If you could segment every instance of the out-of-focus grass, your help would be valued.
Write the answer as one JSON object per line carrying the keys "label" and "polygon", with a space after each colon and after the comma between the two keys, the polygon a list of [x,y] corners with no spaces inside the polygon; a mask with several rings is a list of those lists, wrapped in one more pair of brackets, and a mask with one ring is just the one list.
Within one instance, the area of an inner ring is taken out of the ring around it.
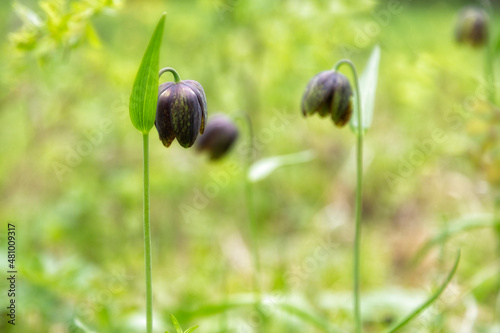
{"label": "out-of-focus grass", "polygon": [[[482,54],[456,46],[452,38],[456,8],[442,1],[423,7],[407,5],[363,45],[355,44],[359,32],[377,22],[372,14],[388,5],[363,1],[355,6],[344,0],[330,3],[295,1],[128,1],[115,16],[98,16],[93,21],[103,43],[99,49],[86,44],[40,67],[33,55],[16,53],[6,38],[2,39],[0,57],[0,153],[1,222],[13,221],[18,229],[19,322],[24,332],[81,332],[75,319],[98,332],[140,332],[143,312],[143,269],[140,135],[129,122],[127,102],[133,79],[154,24],[163,10],[168,12],[160,65],[175,67],[183,79],[195,79],[205,87],[210,113],[247,111],[254,121],[259,158],[311,149],[318,155],[313,162],[281,168],[255,187],[265,294],[272,294],[288,307],[268,306],[266,332],[324,332],[320,323],[329,322],[350,331],[350,305],[354,178],[354,139],[347,129],[337,130],[330,122],[316,118],[302,119],[299,109],[302,92],[311,76],[330,67],[354,48],[351,57],[361,71],[375,43],[381,46],[382,54],[374,122],[366,137],[362,286],[365,317],[374,333],[423,300],[423,292],[442,279],[457,246],[462,248],[463,258],[452,294],[445,294],[436,309],[418,322],[424,331],[456,332],[466,309],[464,292],[476,297],[480,311],[477,328],[488,326],[492,317],[494,279],[487,273],[495,263],[493,234],[489,229],[457,237],[440,261],[435,254],[416,267],[408,266],[419,245],[450,220],[468,213],[491,211],[490,195],[481,175],[476,173],[465,155],[470,143],[465,133],[466,117],[458,125],[450,120],[450,112],[463,111],[466,98],[473,97],[482,75]],[[246,133],[243,125],[241,140],[230,158],[214,165],[175,144],[166,151],[154,133],[151,137],[151,216],[153,236],[153,276],[157,330],[169,328],[169,313],[174,313],[185,327],[199,323],[199,332],[221,332],[226,317],[228,333],[251,327],[254,313],[242,166]],[[412,152],[440,129],[446,138],[433,144],[430,153],[404,176],[389,184],[387,174],[397,174]],[[7,3],[2,3],[3,38],[20,25]],[[59,180],[54,170],[54,162],[70,167]],[[71,155],[90,141],[89,153],[79,159]],[[207,191],[207,186],[217,190],[216,196],[205,201],[198,195]],[[180,208],[192,206],[193,220],[185,221]],[[486,282],[469,292],[474,280]],[[231,173],[231,164],[242,167]]]}

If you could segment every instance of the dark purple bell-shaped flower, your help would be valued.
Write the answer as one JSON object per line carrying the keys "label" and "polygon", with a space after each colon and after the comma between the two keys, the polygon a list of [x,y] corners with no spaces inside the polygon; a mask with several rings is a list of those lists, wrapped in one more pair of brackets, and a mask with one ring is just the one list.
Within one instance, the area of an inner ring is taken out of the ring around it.
{"label": "dark purple bell-shaped flower", "polygon": [[160,139],[165,147],[169,147],[175,138],[183,148],[187,148],[191,147],[199,134],[203,134],[207,117],[207,106],[206,97],[203,88],[198,82],[191,80],[185,80],[177,82],[167,82],[160,85],[156,114],[155,125],[158,131]]}
{"label": "dark purple bell-shaped flower", "polygon": [[238,128],[230,118],[222,114],[218,114],[211,117],[206,127],[204,134],[200,136],[196,142],[196,149],[199,151],[206,151],[208,154],[211,160],[217,160],[223,157],[231,149],[239,134]]}
{"label": "dark purple bell-shaped flower", "polygon": [[309,82],[303,95],[301,108],[304,116],[310,115],[317,112],[321,117],[329,116],[334,121],[335,125],[341,127],[348,123],[352,114],[352,101],[351,103],[352,91],[351,86],[348,79],[342,74],[333,70],[321,72],[312,78]]}

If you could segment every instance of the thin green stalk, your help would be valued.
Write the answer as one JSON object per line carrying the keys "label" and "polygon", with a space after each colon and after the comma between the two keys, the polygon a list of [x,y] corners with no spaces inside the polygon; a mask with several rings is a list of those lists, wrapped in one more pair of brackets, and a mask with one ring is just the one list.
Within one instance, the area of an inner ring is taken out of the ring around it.
{"label": "thin green stalk", "polygon": [[150,214],[149,182],[149,134],[143,134],[143,168],[144,174],[143,178],[144,184],[144,206],[143,210],[144,234],[145,264],[146,288],[146,311],[147,333],[152,333],[153,320],[152,297],[152,271],[151,248]]}
{"label": "thin green stalk", "polygon": [[354,260],[354,313],[356,333],[362,333],[362,323],[360,303],[360,264],[361,256],[360,252],[361,240],[361,235],[362,195],[363,161],[363,138],[364,134],[360,96],[359,80],[355,66],[350,60],[341,60],[333,67],[336,71],[344,64],[348,65],[352,71],[355,83],[355,96],[356,100],[354,106],[354,111],[357,116],[358,127],[357,136],[357,178],[356,197],[355,220]]}
{"label": "thin green stalk", "polygon": [[[486,53],[485,66],[485,77],[487,85],[489,102],[496,106],[496,97],[495,74],[494,62],[493,45],[494,38],[492,33],[490,33],[487,40],[485,52]],[[494,221],[498,223],[499,215],[500,199],[496,191],[494,199]],[[497,303],[495,307],[495,313],[497,322],[500,317],[500,309],[499,305],[500,299],[500,291],[499,289],[497,296]],[[495,227],[497,239],[497,250],[500,254],[500,227],[495,222]],[[486,1],[485,5],[491,14],[493,13],[492,6],[490,1]],[[500,274],[497,283],[500,289]]]}
{"label": "thin green stalk", "polygon": [[495,306],[494,316],[493,321],[493,325],[496,325],[498,322],[500,318],[500,291],[497,295]]}
{"label": "thin green stalk", "polygon": [[[500,217],[500,193],[496,190],[494,196],[494,207],[493,216],[495,224],[494,223],[496,233],[497,241],[497,247],[498,255],[500,255],[500,225],[499,221]],[[499,273],[497,284],[498,289],[497,294],[497,300],[495,306],[495,322],[498,322],[500,319],[500,275]]]}
{"label": "thin green stalk", "polygon": [[164,73],[168,72],[172,73],[172,74],[174,77],[174,81],[175,83],[179,83],[181,80],[180,76],[179,75],[176,70],[171,67],[167,67],[162,69],[159,71],[159,79]]}
{"label": "thin green stalk", "polygon": [[494,59],[492,51],[492,42],[490,36],[486,44],[485,53],[485,77],[487,86],[488,94],[488,99],[490,103],[496,104],[495,80],[494,65]]}
{"label": "thin green stalk", "polygon": [[[493,42],[494,42],[493,35],[493,30],[492,28],[488,34],[485,49],[485,67],[484,65],[485,73],[485,78],[487,86],[488,94],[488,101],[491,103],[496,104],[495,80],[494,67]],[[484,0],[483,5],[487,13],[494,14],[492,3],[488,0]]]}
{"label": "thin green stalk", "polygon": [[[229,270],[224,261],[221,261],[223,266],[222,267],[222,274],[221,278],[223,286],[223,287],[224,301],[223,299],[224,304],[228,304],[229,302],[228,278]],[[221,332],[227,332],[228,330],[228,315],[227,311],[223,311],[221,315],[220,328],[221,326]]]}
{"label": "thin green stalk", "polygon": [[253,286],[257,297],[255,309],[259,318],[260,324],[258,329],[265,331],[266,317],[262,309],[262,290],[260,280],[260,271],[261,273],[258,239],[258,232],[254,209],[254,200],[253,185],[248,178],[248,170],[251,163],[249,161],[245,169],[245,179],[246,201],[250,229],[251,249],[254,266],[254,270],[252,277]]}
{"label": "thin green stalk", "polygon": [[[251,248],[255,271],[253,275],[253,282],[255,290],[258,294],[260,299],[261,290],[260,283],[260,258],[258,250],[258,239],[256,222],[254,208],[254,200],[253,187],[247,176],[245,175],[246,206],[249,222],[251,243]],[[249,167],[246,167],[247,172]],[[248,174],[248,172],[245,173]]]}
{"label": "thin green stalk", "polygon": [[248,172],[253,161],[254,155],[254,135],[253,128],[250,116],[246,112],[242,111],[237,117],[243,119],[247,127],[249,144],[246,155],[244,158],[244,177],[245,185],[246,207],[248,218],[250,235],[252,259],[254,267],[254,271],[252,275],[252,281],[254,290],[257,295],[257,300],[255,308],[256,311],[262,324],[259,328],[259,330],[265,330],[265,315],[261,307],[262,299],[262,292],[260,280],[261,267],[260,260],[258,238],[258,231],[255,212],[253,184],[248,178]]}
{"label": "thin green stalk", "polygon": [[452,269],[449,273],[445,280],[435,293],[425,302],[411,313],[396,324],[390,329],[385,333],[392,333],[397,331],[405,326],[412,320],[415,318],[436,301],[446,288],[451,281],[453,277],[457,270],[460,261],[461,253],[459,249],[454,265]]}
{"label": "thin green stalk", "polygon": [[244,121],[247,127],[249,144],[245,158],[244,164],[245,164],[244,172],[245,186],[246,206],[248,217],[250,234],[252,257],[254,266],[253,283],[255,291],[257,292],[260,300],[261,289],[260,284],[260,258],[258,248],[258,234],[256,221],[254,207],[254,201],[253,186],[251,182],[248,178],[248,171],[253,161],[254,149],[254,136],[252,123],[248,114],[242,111],[237,117],[240,118]]}

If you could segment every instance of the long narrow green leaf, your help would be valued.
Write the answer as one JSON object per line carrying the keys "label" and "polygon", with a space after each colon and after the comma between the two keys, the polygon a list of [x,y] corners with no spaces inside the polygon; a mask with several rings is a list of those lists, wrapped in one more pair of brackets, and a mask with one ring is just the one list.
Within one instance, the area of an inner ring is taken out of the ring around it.
{"label": "long narrow green leaf", "polygon": [[406,317],[386,332],[389,333],[395,332],[403,327],[409,323],[413,319],[416,317],[427,308],[434,303],[446,288],[451,281],[453,277],[457,270],[459,263],[461,255],[459,250],[453,267],[446,279],[440,287],[428,300]]}
{"label": "long narrow green leaf", "polygon": [[492,214],[476,214],[472,215],[468,215],[448,222],[451,227],[443,230],[426,242],[418,251],[413,260],[414,264],[419,261],[436,245],[443,244],[451,238],[461,233],[483,228],[491,228],[500,226],[500,221],[497,221]]}
{"label": "long narrow green leaf", "polygon": [[131,121],[135,128],[144,134],[148,134],[154,124],[155,119],[158,90],[159,56],[164,27],[166,13],[164,13],[160,19],[152,36],[142,60],[134,82],[130,99],[130,103],[129,112]]}
{"label": "long narrow green leaf", "polygon": [[37,14],[29,8],[17,2],[14,2],[12,6],[14,11],[24,23],[33,26],[37,27],[41,27],[42,25],[42,20],[38,14]]}
{"label": "long narrow green leaf", "polygon": [[[363,120],[363,128],[368,129],[371,125],[373,117],[374,108],[379,69],[380,57],[380,48],[377,44],[374,48],[363,72],[360,77],[361,103]],[[358,125],[357,116],[354,114],[351,118],[351,128],[357,129]]]}
{"label": "long narrow green leaf", "polygon": [[177,333],[183,333],[182,329],[181,328],[179,323],[175,317],[176,316],[170,315],[171,319],[173,323]]}
{"label": "long narrow green leaf", "polygon": [[261,180],[269,176],[272,172],[281,167],[287,165],[291,165],[308,162],[314,159],[315,157],[314,153],[309,150],[300,152],[286,155],[268,157],[270,158],[264,158],[256,162],[251,165],[247,175],[248,179],[252,182],[256,182]]}
{"label": "long narrow green leaf", "polygon": [[187,310],[180,309],[176,312],[176,316],[180,319],[186,321],[192,320],[196,318],[214,316],[226,312],[238,309],[255,305],[255,301],[252,297],[252,299],[242,299],[215,304],[206,304],[199,307],[195,309]]}
{"label": "long narrow green leaf", "polygon": [[87,327],[84,323],[79,320],[81,319],[75,318],[74,321],[75,325],[81,330],[85,333],[96,333],[96,332]]}
{"label": "long narrow green leaf", "polygon": [[342,333],[344,332],[335,327],[327,320],[315,314],[313,314],[291,304],[281,303],[277,305],[284,311],[305,323],[307,323],[320,329],[324,332],[333,333]]}
{"label": "long narrow green leaf", "polygon": [[200,326],[197,325],[195,326],[190,328],[185,331],[184,333],[190,333],[192,332]]}

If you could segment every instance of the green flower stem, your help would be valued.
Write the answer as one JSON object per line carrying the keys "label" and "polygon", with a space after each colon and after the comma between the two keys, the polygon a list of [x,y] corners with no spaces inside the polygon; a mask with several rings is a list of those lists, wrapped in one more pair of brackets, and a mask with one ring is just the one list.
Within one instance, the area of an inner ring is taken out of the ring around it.
{"label": "green flower stem", "polygon": [[242,119],[247,127],[249,144],[249,148],[245,157],[245,171],[244,173],[245,183],[246,205],[249,223],[251,244],[251,248],[254,266],[253,282],[254,288],[258,294],[260,299],[261,290],[260,281],[260,258],[258,248],[258,232],[256,222],[254,206],[254,200],[253,185],[248,178],[248,171],[253,161],[254,147],[254,135],[252,123],[249,116],[246,112],[242,112],[238,117]]}
{"label": "green flower stem", "polygon": [[168,67],[161,69],[159,72],[159,77],[161,77],[165,72],[169,72],[173,74],[175,83],[179,83],[181,80],[180,76],[179,75],[176,70],[170,67]]}
{"label": "green flower stem", "polygon": [[[494,225],[495,230],[497,239],[497,255],[500,255],[500,193],[498,190],[494,192],[494,209],[493,213]],[[498,322],[500,315],[500,275],[499,273],[497,284],[498,291],[497,292],[497,298],[495,306],[495,317]]]}
{"label": "green flower stem", "polygon": [[265,316],[261,308],[262,296],[262,292],[260,280],[261,267],[260,260],[258,238],[258,231],[255,214],[255,210],[253,184],[248,178],[248,173],[254,157],[254,134],[252,122],[247,112],[242,111],[235,117],[238,119],[242,119],[247,128],[249,144],[249,149],[247,149],[247,153],[244,157],[244,174],[246,205],[246,208],[248,216],[249,227],[251,246],[251,250],[254,269],[252,276],[253,287],[257,296],[257,300],[255,309],[263,326],[259,327],[260,329],[264,329],[265,321]]}
{"label": "green flower stem", "polygon": [[[495,74],[494,58],[493,45],[494,41],[491,33],[490,33],[487,40],[485,51],[485,76],[488,92],[488,99],[491,104],[496,105],[496,97]],[[500,199],[499,192],[495,190],[494,201],[494,214],[495,228],[497,239],[497,250],[500,255],[500,226],[499,228],[498,223],[500,216]],[[499,287],[495,309],[496,319],[500,318],[500,275],[499,275],[497,283]],[[486,1],[486,6],[489,13],[493,13],[491,1]]]}
{"label": "green flower stem", "polygon": [[[493,46],[494,42],[492,30],[488,34],[484,52],[485,52],[485,67],[484,65],[485,73],[485,78],[487,86],[488,92],[488,101],[491,103],[496,104],[496,93],[494,67],[494,61]],[[492,3],[488,0],[484,0],[483,5],[488,13],[494,14]],[[493,17],[490,21],[493,22]]]}
{"label": "green flower stem", "polygon": [[485,53],[485,78],[487,86],[488,94],[488,99],[490,103],[496,104],[495,80],[494,67],[494,57],[492,51],[492,43],[491,36],[486,44]]}
{"label": "green flower stem", "polygon": [[259,281],[260,269],[260,257],[258,251],[258,234],[254,210],[254,204],[253,187],[251,182],[248,178],[248,171],[253,161],[254,147],[254,134],[251,119],[246,111],[241,111],[233,118],[236,120],[241,120],[247,128],[249,145],[246,156],[244,156],[244,176],[245,186],[246,206],[249,224],[252,257],[254,266],[253,282],[254,288],[260,295],[260,285]]}
{"label": "green flower stem", "polygon": [[152,299],[152,270],[151,247],[150,215],[149,181],[149,134],[143,134],[143,163],[144,179],[143,177],[144,185],[144,207],[143,211],[144,233],[145,263],[146,289],[146,311],[147,333],[152,333],[153,318]]}
{"label": "green flower stem", "polygon": [[357,116],[358,127],[357,136],[357,180],[356,197],[355,220],[354,260],[354,313],[356,333],[362,333],[362,324],[360,304],[360,255],[361,235],[362,195],[363,161],[363,138],[364,134],[362,118],[359,83],[357,71],[353,63],[349,60],[341,60],[333,67],[336,71],[344,64],[348,65],[352,71],[355,83],[355,96],[356,100],[354,106],[354,111]]}
{"label": "green flower stem", "polygon": [[[253,281],[254,287],[259,296],[261,292],[260,281],[260,258],[258,248],[258,239],[256,222],[254,208],[254,201],[253,186],[250,181],[246,179],[245,183],[246,203],[250,229],[251,247],[252,255],[254,264],[254,268]],[[247,178],[248,172],[246,173],[245,178]],[[248,171],[248,166],[245,169]]]}

